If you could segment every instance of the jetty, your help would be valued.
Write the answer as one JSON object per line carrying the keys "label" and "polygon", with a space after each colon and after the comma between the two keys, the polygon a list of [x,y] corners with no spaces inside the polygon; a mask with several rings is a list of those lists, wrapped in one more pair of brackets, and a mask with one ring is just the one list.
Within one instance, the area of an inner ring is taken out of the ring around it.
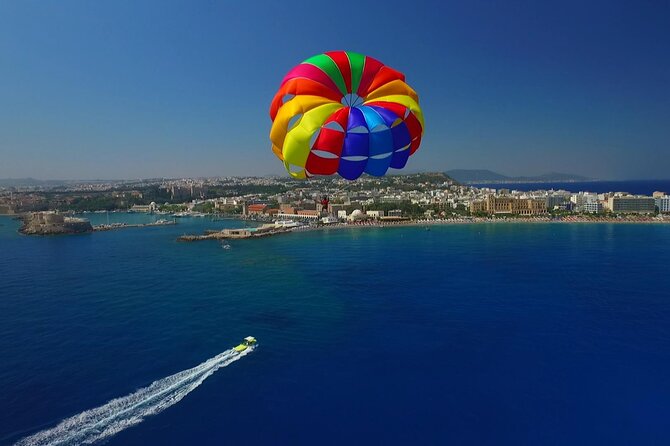
{"label": "jetty", "polygon": [[205,234],[199,235],[183,235],[177,238],[177,241],[188,242],[207,240],[240,239],[261,238],[290,232],[289,228],[279,227],[273,224],[267,224],[256,228],[224,229],[219,231],[209,230],[205,231]]}
{"label": "jetty", "polygon": [[93,226],[93,231],[107,231],[116,229],[133,228],[138,228],[160,226],[166,226],[173,225],[177,224],[176,221],[164,220],[159,220],[155,222],[139,224],[120,223],[102,224]]}

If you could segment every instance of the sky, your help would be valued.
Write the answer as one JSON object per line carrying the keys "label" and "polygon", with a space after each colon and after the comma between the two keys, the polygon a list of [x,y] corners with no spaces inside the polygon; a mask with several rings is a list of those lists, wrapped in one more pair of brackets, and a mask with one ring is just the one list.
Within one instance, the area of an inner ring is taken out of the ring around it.
{"label": "sky", "polygon": [[270,152],[268,107],[286,71],[314,54],[341,49],[369,55],[405,73],[408,83],[418,92],[426,123],[422,146],[410,159],[406,171],[442,171],[452,169],[489,169],[509,175],[531,175],[557,171],[604,179],[670,178],[670,2],[666,1],[410,1],[381,0],[335,1],[58,1],[9,0],[0,2],[0,178],[105,179],[283,174],[283,164]]}

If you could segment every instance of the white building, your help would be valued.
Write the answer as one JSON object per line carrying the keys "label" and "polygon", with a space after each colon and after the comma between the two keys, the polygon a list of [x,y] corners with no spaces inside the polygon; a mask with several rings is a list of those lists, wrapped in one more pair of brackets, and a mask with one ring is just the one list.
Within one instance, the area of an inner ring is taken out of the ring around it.
{"label": "white building", "polygon": [[353,221],[362,220],[366,218],[366,215],[359,209],[355,209],[347,218],[348,220]]}
{"label": "white building", "polygon": [[658,206],[659,212],[666,213],[670,213],[670,195],[666,195],[655,198],[655,204],[657,208]]}
{"label": "white building", "polygon": [[595,201],[590,201],[583,204],[583,212],[592,213],[602,213],[603,211],[603,203],[597,200]]}
{"label": "white building", "polygon": [[383,217],[384,215],[384,211],[376,210],[369,210],[365,213],[370,217],[377,218]]}
{"label": "white building", "polygon": [[[579,212],[594,212],[592,211],[586,211],[585,206],[589,203],[589,209],[593,209],[599,207],[595,203],[599,202],[598,194],[587,192],[580,192],[575,194],[570,197],[570,201],[574,204],[574,211]],[[600,208],[602,212],[602,204]]]}

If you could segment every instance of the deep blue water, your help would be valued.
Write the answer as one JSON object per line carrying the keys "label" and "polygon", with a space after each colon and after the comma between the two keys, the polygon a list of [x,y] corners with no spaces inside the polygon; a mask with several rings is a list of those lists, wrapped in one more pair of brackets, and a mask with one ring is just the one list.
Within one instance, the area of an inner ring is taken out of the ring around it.
{"label": "deep blue water", "polygon": [[470,444],[475,445],[670,444],[670,293],[667,280],[670,263],[670,225],[601,224],[473,224],[423,228],[349,229],[284,235],[260,240],[231,241],[232,250],[223,250],[217,242],[176,243],[175,236],[211,227],[236,226],[240,223],[185,219],[176,227],[129,229],[79,236],[34,238],[17,235],[15,221],[0,217],[0,444],[10,443],[68,417],[131,392],[156,380],[196,365],[236,344],[242,337],[251,334],[261,341],[257,351],[217,372],[176,405],[111,438],[110,445],[275,444]]}
{"label": "deep blue water", "polygon": [[602,181],[580,182],[531,183],[484,183],[472,184],[476,187],[487,187],[496,189],[505,188],[525,191],[559,189],[575,192],[581,191],[598,193],[615,192],[627,192],[633,194],[650,195],[656,191],[662,191],[670,194],[670,180],[628,180],[626,181]]}

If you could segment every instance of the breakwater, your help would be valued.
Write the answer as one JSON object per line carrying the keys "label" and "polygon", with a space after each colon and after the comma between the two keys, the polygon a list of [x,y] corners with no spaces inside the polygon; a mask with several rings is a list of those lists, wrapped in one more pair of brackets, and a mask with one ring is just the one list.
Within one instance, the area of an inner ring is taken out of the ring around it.
{"label": "breakwater", "polygon": [[188,242],[208,240],[239,239],[258,238],[271,236],[289,232],[287,228],[276,227],[273,225],[265,225],[258,228],[226,229],[219,231],[205,231],[205,234],[199,235],[183,235],[177,238],[177,241]]}
{"label": "breakwater", "polygon": [[126,223],[120,223],[102,224],[93,226],[93,231],[107,231],[116,229],[133,228],[137,228],[159,226],[166,226],[178,224],[174,221],[164,220],[151,223],[130,224]]}

